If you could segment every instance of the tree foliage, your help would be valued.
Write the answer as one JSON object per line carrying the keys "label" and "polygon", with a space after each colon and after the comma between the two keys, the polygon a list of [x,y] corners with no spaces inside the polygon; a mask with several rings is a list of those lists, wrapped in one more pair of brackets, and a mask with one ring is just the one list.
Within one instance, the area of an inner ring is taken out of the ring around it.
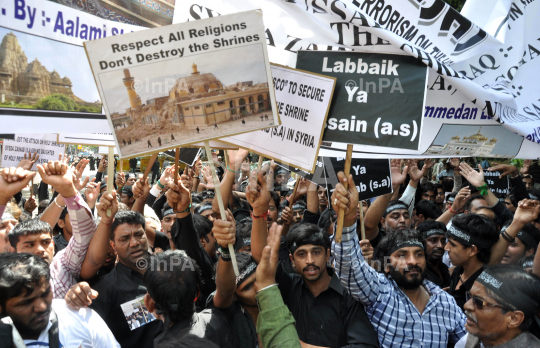
{"label": "tree foliage", "polygon": [[453,8],[457,11],[460,12],[464,5],[466,0],[442,0],[447,3]]}
{"label": "tree foliage", "polygon": [[70,111],[89,112],[97,113],[101,112],[101,108],[91,106],[87,105],[81,105],[76,102],[72,99],[64,94],[56,93],[57,94],[52,94],[39,100],[36,105],[36,108],[42,110]]}

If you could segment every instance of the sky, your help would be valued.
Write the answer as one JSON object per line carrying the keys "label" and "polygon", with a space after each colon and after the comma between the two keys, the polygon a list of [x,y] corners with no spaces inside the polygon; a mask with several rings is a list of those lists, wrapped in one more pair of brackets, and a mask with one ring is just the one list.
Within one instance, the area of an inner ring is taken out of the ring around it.
{"label": "sky", "polygon": [[[181,77],[190,76],[192,71],[191,67],[193,63],[197,64],[198,70],[201,74],[212,73],[226,86],[241,81],[253,81],[253,84],[267,82],[266,70],[263,58],[262,44],[254,45],[246,46],[223,50],[192,55],[188,57],[158,60],[134,67],[128,67],[131,75],[135,80],[142,82],[142,89],[137,91],[143,104],[149,99],[161,96],[167,96],[176,79]],[[123,113],[130,106],[126,88],[121,80],[124,78],[123,67],[117,70],[99,73],[99,82],[102,86],[110,113],[115,112]]]}
{"label": "sky", "polygon": [[462,140],[463,137],[473,135],[477,133],[480,127],[482,128],[480,133],[489,139],[495,138],[498,140],[492,154],[515,156],[518,152],[521,146],[523,139],[522,137],[514,133],[503,126],[488,126],[484,125],[480,126],[462,125],[456,125],[444,124],[432,144],[442,146],[448,143],[453,136],[458,135]]}
{"label": "sky", "polygon": [[49,72],[55,70],[59,73],[61,78],[67,76],[73,84],[72,89],[73,93],[78,97],[88,102],[93,102],[100,99],[98,91],[83,47],[31,35],[13,30],[0,27],[0,42],[10,31],[16,36],[30,64],[36,57]]}

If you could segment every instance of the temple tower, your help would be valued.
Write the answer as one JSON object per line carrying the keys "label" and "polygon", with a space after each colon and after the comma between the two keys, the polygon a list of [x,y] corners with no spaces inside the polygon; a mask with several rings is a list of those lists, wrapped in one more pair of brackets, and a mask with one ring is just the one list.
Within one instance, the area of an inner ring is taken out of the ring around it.
{"label": "temple tower", "polygon": [[130,102],[131,108],[134,109],[140,108],[142,104],[140,98],[137,94],[135,90],[133,88],[134,78],[130,76],[130,74],[129,69],[124,69],[124,76],[123,82],[127,90]]}

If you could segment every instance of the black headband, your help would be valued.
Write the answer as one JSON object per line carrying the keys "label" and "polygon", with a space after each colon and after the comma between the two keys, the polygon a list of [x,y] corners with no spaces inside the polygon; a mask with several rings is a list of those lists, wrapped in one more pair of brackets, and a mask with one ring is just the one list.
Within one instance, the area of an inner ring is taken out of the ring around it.
{"label": "black headband", "polygon": [[431,229],[424,232],[422,232],[422,238],[425,239],[426,239],[434,235],[441,235],[446,236],[446,232],[445,231],[441,229],[435,228],[436,229]]}
{"label": "black headband", "polygon": [[508,281],[502,281],[490,274],[489,269],[485,269],[476,280],[504,300],[526,315],[531,316],[535,314],[539,303],[515,287]]}
{"label": "black headband", "polygon": [[248,278],[256,271],[257,265],[253,260],[240,274],[240,275],[236,277],[236,284],[237,288]]}
{"label": "black headband", "polygon": [[171,207],[168,208],[163,210],[162,214],[162,218],[165,218],[165,216],[173,214],[175,214],[173,208]]}
{"label": "black headband", "polygon": [[396,210],[403,209],[408,210],[408,206],[405,203],[401,202],[397,202],[387,207],[384,213],[383,217],[385,217],[392,212]]}
{"label": "black headband", "polygon": [[[533,237],[528,233],[522,230],[515,236],[520,239],[524,245],[525,244],[528,245],[533,246],[537,245],[537,243]],[[506,226],[501,229],[501,233],[505,231],[506,231],[509,226]]]}
{"label": "black headband", "polygon": [[422,242],[416,238],[412,238],[401,242],[397,242],[393,244],[391,248],[389,249],[388,256],[391,255],[398,250],[403,248],[410,247],[419,247],[423,249],[424,251],[424,246]]}
{"label": "black headband", "polygon": [[523,268],[532,268],[533,266],[533,260],[527,260],[523,262],[522,265]]}
{"label": "black headband", "polygon": [[287,170],[283,168],[279,168],[276,172],[276,175],[283,174],[288,174],[288,171]]}
{"label": "black headband", "polygon": [[452,238],[463,244],[475,245],[475,246],[483,248],[487,248],[491,247],[491,243],[481,240],[463,230],[458,228],[451,223],[447,228],[447,236]]}
{"label": "black headband", "polygon": [[195,209],[195,213],[200,215],[201,214],[205,211],[207,210],[211,210],[212,209],[212,205],[208,204],[204,204],[197,206]]}
{"label": "black headband", "polygon": [[300,242],[293,242],[293,244],[289,246],[289,251],[291,255],[294,255],[295,251],[300,247],[304,245],[310,245],[308,244],[320,246],[327,248],[327,245],[323,245],[324,236],[321,230],[319,230],[319,231],[311,235],[306,239],[305,239]]}
{"label": "black headband", "polygon": [[294,210],[298,210],[300,209],[305,210],[306,208],[307,207],[303,204],[294,204],[292,208],[293,212]]}
{"label": "black headband", "polygon": [[247,238],[239,238],[236,240],[235,251],[238,251],[245,246],[250,245],[251,245],[251,238],[249,237],[245,237]]}

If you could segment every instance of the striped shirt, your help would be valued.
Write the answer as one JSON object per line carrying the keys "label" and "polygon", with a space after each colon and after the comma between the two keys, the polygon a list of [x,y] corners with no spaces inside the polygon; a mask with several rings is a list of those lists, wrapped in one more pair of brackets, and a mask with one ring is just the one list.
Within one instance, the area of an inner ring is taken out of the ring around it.
{"label": "striped shirt", "polygon": [[82,265],[89,245],[97,227],[93,219],[89,208],[84,200],[78,192],[76,196],[63,199],[66,203],[72,227],[72,236],[66,248],[57,253],[54,257],[50,266],[51,280],[51,285],[55,299],[63,299],[70,288],[78,282]]}
{"label": "striped shirt", "polygon": [[457,305],[453,297],[431,282],[424,279],[424,286],[430,294],[430,298],[422,314],[420,313],[404,292],[400,289],[392,278],[378,272],[367,264],[363,258],[356,230],[356,224],[350,227],[343,228],[342,237],[342,243],[332,242],[332,249],[335,260],[335,266],[336,272],[342,283],[349,291],[353,297],[364,304],[367,315],[377,332],[381,347],[421,347],[446,348],[449,339],[456,344],[466,333],[464,327],[466,319],[465,315]]}

